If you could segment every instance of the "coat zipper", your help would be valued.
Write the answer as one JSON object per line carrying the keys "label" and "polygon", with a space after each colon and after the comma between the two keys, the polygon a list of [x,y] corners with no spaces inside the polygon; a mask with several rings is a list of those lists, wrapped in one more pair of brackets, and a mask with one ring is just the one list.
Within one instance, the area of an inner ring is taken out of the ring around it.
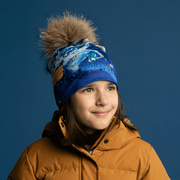
{"label": "coat zipper", "polygon": [[115,118],[114,117],[110,125],[107,130],[97,144],[92,150],[88,151],[91,156],[92,156],[92,154],[94,150],[100,143],[105,136],[109,130],[111,126],[114,121]]}

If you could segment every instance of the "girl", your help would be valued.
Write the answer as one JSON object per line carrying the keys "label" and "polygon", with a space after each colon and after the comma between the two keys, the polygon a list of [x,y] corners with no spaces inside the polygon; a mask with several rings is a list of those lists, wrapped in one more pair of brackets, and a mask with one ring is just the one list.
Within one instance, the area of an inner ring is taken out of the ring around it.
{"label": "girl", "polygon": [[47,60],[47,71],[51,74],[56,102],[59,110],[55,112],[52,121],[46,125],[41,138],[26,148],[10,174],[7,180],[64,180],[75,180],[79,179],[88,180],[163,180],[169,180],[167,173],[156,153],[150,144],[140,139],[136,126],[133,126],[123,113],[123,105],[120,97],[118,93],[118,83],[115,68],[111,60],[105,52],[105,48],[97,45],[95,30],[92,26],[91,22],[82,17],[72,16],[67,13],[63,17],[49,18],[47,29],[41,30],[40,37],[44,45],[44,49],[43,53]]}

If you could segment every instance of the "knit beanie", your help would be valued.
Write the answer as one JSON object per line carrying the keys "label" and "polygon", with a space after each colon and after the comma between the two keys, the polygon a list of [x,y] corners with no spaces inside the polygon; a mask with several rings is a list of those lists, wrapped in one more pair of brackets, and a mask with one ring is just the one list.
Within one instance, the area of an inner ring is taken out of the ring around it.
{"label": "knit beanie", "polygon": [[91,21],[87,21],[83,16],[79,17],[67,13],[60,17],[54,18],[48,18],[48,24],[47,29],[40,31],[40,37],[43,43],[43,53],[47,60],[46,65],[47,71],[51,74],[54,91],[55,98],[57,106],[60,107],[67,100],[78,90],[90,83],[96,81],[103,80],[110,81],[116,84],[118,89],[117,75],[113,64],[111,60],[106,53],[103,46],[96,45],[97,41],[96,34],[94,33],[95,29],[92,25]]}

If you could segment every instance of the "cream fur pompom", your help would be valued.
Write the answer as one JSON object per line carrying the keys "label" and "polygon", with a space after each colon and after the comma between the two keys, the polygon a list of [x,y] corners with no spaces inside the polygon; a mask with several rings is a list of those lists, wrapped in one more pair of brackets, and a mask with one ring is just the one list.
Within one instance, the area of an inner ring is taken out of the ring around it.
{"label": "cream fur pompom", "polygon": [[46,29],[41,29],[40,32],[40,36],[39,36],[42,43],[42,48],[44,58],[45,57],[50,58],[57,49],[62,46],[69,46],[77,40],[87,38],[91,43],[96,44],[97,44],[97,36],[95,33],[96,28],[92,27],[92,22],[88,20],[87,20],[82,16],[79,17],[75,15],[72,15],[68,12],[67,12],[63,14],[63,16],[52,17],[47,19],[48,23]]}

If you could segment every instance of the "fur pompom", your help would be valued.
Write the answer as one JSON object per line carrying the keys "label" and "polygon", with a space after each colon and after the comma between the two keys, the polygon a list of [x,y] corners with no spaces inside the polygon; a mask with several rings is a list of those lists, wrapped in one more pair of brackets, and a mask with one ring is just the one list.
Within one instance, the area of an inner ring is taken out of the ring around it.
{"label": "fur pompom", "polygon": [[63,14],[63,16],[52,17],[47,20],[48,24],[46,29],[41,29],[40,32],[40,36],[39,36],[42,43],[42,46],[43,56],[47,58],[50,58],[57,49],[62,46],[69,46],[77,40],[87,38],[91,43],[96,44],[97,44],[97,36],[95,33],[96,28],[92,27],[92,22],[87,20],[82,16],[80,17],[75,16],[77,15],[71,15],[71,14],[67,12]]}

